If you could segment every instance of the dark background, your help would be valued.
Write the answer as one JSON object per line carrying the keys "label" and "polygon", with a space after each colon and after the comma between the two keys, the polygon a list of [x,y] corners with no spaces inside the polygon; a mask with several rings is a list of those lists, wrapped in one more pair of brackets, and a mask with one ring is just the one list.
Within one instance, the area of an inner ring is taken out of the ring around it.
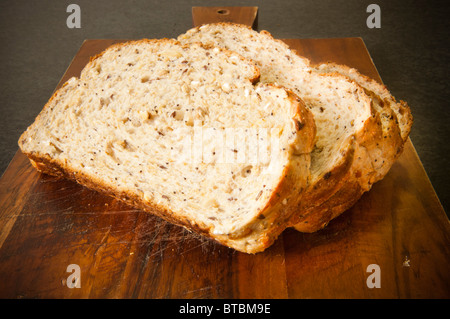
{"label": "dark background", "polygon": [[[450,206],[449,178],[450,173],[449,152],[449,88],[448,81],[450,13],[448,1],[321,0],[233,1],[170,1],[140,0],[128,1],[96,0],[92,1],[80,0],[65,1],[61,0],[15,1],[0,0],[0,136],[0,173],[4,172],[18,148],[17,141],[20,135],[33,120],[47,101],[81,45],[84,39],[115,38],[126,39],[175,37],[192,27],[191,6],[259,6],[258,29],[270,31],[276,38],[307,38],[362,37],[384,82],[396,98],[406,100],[410,105],[415,121],[410,137],[444,208],[448,213]],[[66,8],[71,2],[81,6],[81,29],[69,29],[66,25]],[[371,2],[381,6],[381,29],[369,29],[366,25],[366,8]]]}

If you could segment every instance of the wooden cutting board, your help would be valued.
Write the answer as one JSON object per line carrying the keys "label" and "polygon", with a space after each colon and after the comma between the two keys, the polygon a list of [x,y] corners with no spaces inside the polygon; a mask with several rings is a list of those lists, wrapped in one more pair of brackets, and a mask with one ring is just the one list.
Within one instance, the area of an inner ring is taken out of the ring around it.
{"label": "wooden cutting board", "polygon": [[[387,176],[362,197],[355,206],[333,221],[324,230],[311,234],[303,234],[290,229],[284,232],[271,248],[255,255],[247,255],[222,246],[155,217],[89,190],[69,181],[40,174],[32,168],[27,158],[18,151],[0,180],[0,298],[446,298],[450,297],[450,224],[412,144],[409,140],[404,151]],[[363,73],[380,81],[379,75],[361,38],[342,38],[338,39],[284,39],[286,43],[314,62],[333,61],[355,67]],[[90,58],[118,40],[86,40],[81,47],[61,80],[60,85],[70,77],[78,75]],[[380,287],[370,288],[367,283],[378,275]],[[369,265],[379,265],[379,270],[373,273]],[[78,265],[79,272],[67,266]]]}

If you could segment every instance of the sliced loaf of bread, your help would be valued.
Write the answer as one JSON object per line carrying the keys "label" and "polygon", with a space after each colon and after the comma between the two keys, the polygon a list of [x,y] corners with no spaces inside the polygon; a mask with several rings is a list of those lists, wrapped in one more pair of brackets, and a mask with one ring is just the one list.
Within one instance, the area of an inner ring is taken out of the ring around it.
{"label": "sliced loaf of bread", "polygon": [[[364,192],[368,191],[374,182],[383,178],[401,151],[412,124],[409,109],[404,102],[396,103],[390,94],[373,80],[362,76],[355,70],[334,64],[312,65],[308,59],[299,55],[282,41],[274,39],[267,31],[257,32],[246,26],[227,23],[219,23],[196,27],[179,36],[179,41],[186,43],[200,42],[206,45],[219,46],[237,52],[247,58],[254,60],[260,69],[262,82],[275,82],[291,90],[303,99],[309,109],[313,112],[317,128],[317,138],[311,159],[311,181],[299,207],[299,212],[293,216],[291,222],[298,231],[312,232],[322,228],[332,219],[354,204]],[[401,129],[398,122],[403,123]]]}
{"label": "sliced loaf of bread", "polygon": [[225,245],[246,253],[256,253],[268,247],[286,227],[301,197],[297,195],[305,189],[309,179],[310,156],[315,140],[315,124],[311,113],[294,93],[274,84],[257,83],[261,72],[253,62],[225,49],[207,48],[199,44],[183,45],[172,39],[133,41],[114,45],[92,59],[83,70],[79,78],[71,78],[53,95],[35,121],[20,137],[19,146],[36,168],[42,172],[72,179],[87,187],[113,196],[127,203],[209,237]]}

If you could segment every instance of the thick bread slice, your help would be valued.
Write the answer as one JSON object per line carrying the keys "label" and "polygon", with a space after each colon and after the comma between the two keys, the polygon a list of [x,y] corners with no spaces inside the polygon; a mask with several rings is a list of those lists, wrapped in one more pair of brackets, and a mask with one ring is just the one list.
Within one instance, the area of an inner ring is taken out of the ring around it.
{"label": "thick bread slice", "polygon": [[35,121],[20,138],[19,145],[37,169],[45,173],[70,178],[88,187],[110,195],[174,223],[212,238],[225,245],[247,253],[259,252],[268,247],[285,228],[299,201],[298,193],[305,189],[309,175],[310,155],[314,142],[315,127],[312,115],[294,93],[272,84],[256,84],[260,72],[253,62],[225,49],[206,48],[196,43],[186,47],[173,39],[133,41],[112,46],[91,60],[78,78],[71,78],[53,95]]}
{"label": "thick bread slice", "polygon": [[364,184],[369,184],[375,174],[370,156],[370,150],[376,146],[376,142],[382,139],[382,121],[374,106],[371,98],[360,85],[338,72],[318,72],[306,58],[300,56],[283,42],[275,39],[266,31],[257,32],[245,26],[232,24],[220,23],[207,25],[191,29],[177,38],[182,42],[187,43],[201,42],[206,45],[220,46],[238,53],[247,58],[254,60],[260,69],[262,82],[275,82],[290,89],[302,98],[314,115],[317,128],[317,140],[311,156],[311,181],[306,192],[302,197],[298,213],[290,220],[293,225],[301,222],[298,229],[308,231],[322,227],[323,223],[318,225],[312,213],[316,211],[346,184],[348,179],[354,174]]}
{"label": "thick bread slice", "polygon": [[363,87],[366,92],[372,99],[374,108],[378,114],[382,124],[382,138],[374,139],[371,144],[365,146],[367,153],[371,160],[374,173],[369,180],[360,179],[358,173],[365,168],[360,165],[353,165],[348,177],[341,186],[340,190],[320,206],[309,213],[311,217],[297,224],[294,228],[306,232],[312,232],[324,227],[333,219],[352,206],[357,202],[364,192],[368,191],[374,183],[382,179],[388,172],[395,161],[402,153],[404,144],[407,140],[412,126],[413,120],[409,107],[404,101],[397,102],[385,86],[368,77],[361,74],[355,69],[344,65],[340,65],[333,63],[325,63],[314,67],[318,73],[337,73],[342,74],[353,80]]}
{"label": "thick bread slice", "polygon": [[379,142],[379,149],[383,150],[380,157],[377,153],[372,154],[373,164],[377,172],[374,182],[383,178],[387,173],[392,165],[402,152],[411,130],[413,122],[413,118],[409,107],[405,101],[401,101],[397,102],[385,85],[381,84],[374,80],[360,73],[355,69],[344,65],[340,65],[333,63],[325,63],[315,67],[320,73],[324,72],[333,73],[337,72],[346,76],[353,80],[363,87],[368,95],[372,97],[377,112],[382,120],[383,128],[383,140]]}

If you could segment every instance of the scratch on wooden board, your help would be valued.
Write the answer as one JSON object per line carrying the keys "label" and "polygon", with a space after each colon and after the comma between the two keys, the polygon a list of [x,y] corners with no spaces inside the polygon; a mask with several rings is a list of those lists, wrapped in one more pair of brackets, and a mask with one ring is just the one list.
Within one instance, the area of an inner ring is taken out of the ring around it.
{"label": "scratch on wooden board", "polygon": [[98,245],[98,246],[93,255],[96,256],[98,252],[100,249],[101,248],[105,246],[105,244],[106,240],[109,235],[111,230],[111,225],[104,234]]}
{"label": "scratch on wooden board", "polygon": [[45,190],[42,186],[37,189],[34,190],[30,195],[34,197],[37,197],[49,195],[53,197],[56,194],[58,194],[58,199],[62,197],[57,193],[67,193],[66,197],[73,196],[83,192],[87,190],[77,185],[75,186],[77,187],[57,187],[59,188],[52,187]]}
{"label": "scratch on wooden board", "polygon": [[52,215],[72,215],[76,214],[74,211],[74,207],[72,206],[70,206],[62,209],[58,209],[51,211],[42,211],[34,213],[21,213],[16,216],[25,217],[36,217]]}
{"label": "scratch on wooden board", "polygon": [[181,254],[186,254],[190,252],[199,248],[201,248],[201,249],[203,253],[208,253],[211,247],[212,246],[210,242],[206,240],[197,239],[198,243],[197,245],[194,245],[191,247],[182,251]]}
{"label": "scratch on wooden board", "polygon": [[208,287],[204,287],[192,290],[189,290],[183,293],[188,298],[208,298],[210,295],[211,290],[212,292],[213,287],[211,286],[206,286]]}

